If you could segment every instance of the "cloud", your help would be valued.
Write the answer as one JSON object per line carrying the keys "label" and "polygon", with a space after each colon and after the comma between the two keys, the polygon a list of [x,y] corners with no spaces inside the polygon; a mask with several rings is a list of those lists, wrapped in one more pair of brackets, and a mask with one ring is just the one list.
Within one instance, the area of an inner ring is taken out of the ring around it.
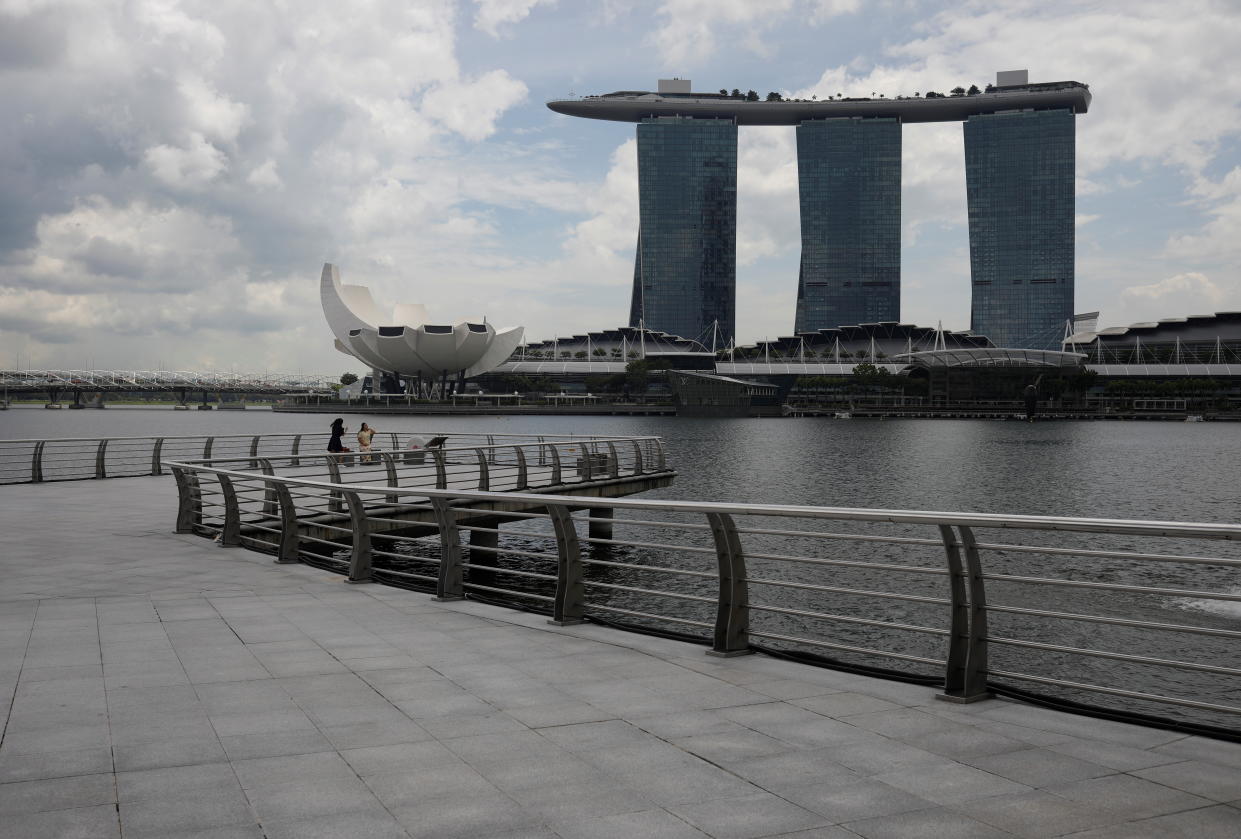
{"label": "cloud", "polygon": [[[966,0],[926,12],[909,3],[862,4],[851,0],[612,0],[585,13],[570,3],[373,0],[349,14],[328,0],[238,6],[186,0],[126,3],[0,3],[0,105],[8,116],[0,140],[0,348],[72,360],[92,341],[105,345],[115,366],[135,366],[154,343],[164,363],[336,367],[342,362],[325,340],[313,288],[321,263],[330,260],[389,299],[425,299],[444,317],[481,314],[526,325],[532,334],[615,325],[626,317],[637,223],[637,173],[632,129],[552,116],[537,102],[554,72],[589,90],[603,77],[646,77],[652,53],[668,75],[713,61],[730,67],[767,63],[802,95],[908,93],[988,81],[993,70],[1028,65],[1035,80],[1077,78],[1092,84],[1093,109],[1078,120],[1079,301],[1137,321],[1181,311],[1178,294],[1212,299],[1201,284],[1160,295],[1121,291],[1197,273],[1223,294],[1219,306],[1235,307],[1241,228],[1241,182],[1234,139],[1241,134],[1241,78],[1224,73],[1241,38],[1241,18],[1225,0],[1188,0],[1177,8],[1142,0],[1120,8],[1058,0]],[[964,326],[969,311],[963,151],[959,124],[905,126],[903,159],[904,319]],[[789,331],[800,241],[793,131],[745,128],[739,142],[738,296],[742,339]],[[806,31],[823,42],[831,65],[807,51],[785,56],[775,47],[805,41]],[[549,64],[547,34],[571,29],[579,41]]]}
{"label": "cloud", "polygon": [[494,37],[499,37],[501,27],[519,22],[527,17],[537,5],[555,5],[556,0],[475,0],[477,7],[474,19],[474,27]]}
{"label": "cloud", "polygon": [[195,132],[190,134],[185,146],[158,145],[144,151],[144,161],[155,177],[170,187],[193,190],[202,188],[228,168],[228,162],[224,153],[213,145],[201,134]]}
{"label": "cloud", "polygon": [[525,99],[528,91],[526,85],[511,77],[504,70],[493,70],[472,81],[456,80],[441,83],[429,91],[423,99],[423,113],[470,141],[480,141],[494,133],[496,120],[506,110]]}
{"label": "cloud", "polygon": [[651,38],[667,66],[683,65],[703,60],[717,49],[717,40],[722,29],[730,37],[740,36],[749,50],[761,52],[765,49],[759,36],[762,31],[773,25],[792,8],[793,0],[768,0],[762,3],[755,3],[750,0],[664,0],[655,13],[662,23]]}
{"label": "cloud", "polygon": [[1171,235],[1165,248],[1165,255],[1179,260],[1204,262],[1220,265],[1226,265],[1235,271],[1237,265],[1241,263],[1241,165],[1234,168],[1218,181],[1199,177],[1191,191],[1194,200],[1204,211],[1208,219],[1207,223],[1195,232],[1182,232]]}
{"label": "cloud", "polygon": [[1166,278],[1155,283],[1128,287],[1121,294],[1131,306],[1136,301],[1151,305],[1159,311],[1177,311],[1187,313],[1212,312],[1225,298],[1226,292],[1201,273],[1188,272]]}
{"label": "cloud", "polygon": [[2,270],[3,285],[77,294],[100,295],[116,291],[140,291],[151,294],[175,293],[208,286],[232,272],[243,259],[243,251],[227,217],[209,216],[174,205],[158,209],[140,201],[117,207],[102,196],[90,196],[65,213],[43,217],[38,224],[36,245],[20,253]]}

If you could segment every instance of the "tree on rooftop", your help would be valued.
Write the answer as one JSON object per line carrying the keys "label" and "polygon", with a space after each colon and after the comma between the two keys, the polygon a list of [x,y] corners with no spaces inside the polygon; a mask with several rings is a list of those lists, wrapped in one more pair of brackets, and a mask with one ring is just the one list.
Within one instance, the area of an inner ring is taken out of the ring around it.
{"label": "tree on rooftop", "polygon": [[720,89],[719,92],[722,95],[727,95],[727,90],[725,89]]}
{"label": "tree on rooftop", "polygon": [[977,95],[981,92],[977,86],[978,85],[971,85],[967,91],[967,95],[974,96],[972,95]]}
{"label": "tree on rooftop", "polygon": [[340,384],[346,386],[358,382],[358,376],[351,372],[344,372],[340,378]]}
{"label": "tree on rooftop", "polygon": [[743,96],[739,89],[735,88],[731,91],[731,96],[735,98],[742,98]]}
{"label": "tree on rooftop", "polygon": [[966,94],[966,88],[959,86],[953,88],[950,92],[952,96],[962,96]]}
{"label": "tree on rooftop", "polygon": [[746,97],[746,101],[759,101],[759,96],[757,92],[751,89],[747,92]]}
{"label": "tree on rooftop", "polygon": [[782,101],[782,97],[780,93],[772,91],[767,94],[766,101]]}

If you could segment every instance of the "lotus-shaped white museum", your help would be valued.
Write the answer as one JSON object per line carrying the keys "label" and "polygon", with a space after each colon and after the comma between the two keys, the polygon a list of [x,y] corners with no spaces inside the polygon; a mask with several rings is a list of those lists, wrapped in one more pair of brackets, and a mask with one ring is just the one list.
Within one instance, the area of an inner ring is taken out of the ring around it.
{"label": "lotus-shaped white museum", "polygon": [[329,263],[323,266],[320,288],[322,307],[337,349],[380,371],[404,377],[421,376],[431,378],[462,376],[468,378],[490,371],[506,361],[522,340],[524,329],[518,326],[497,330],[489,324],[460,321],[450,324],[430,324],[423,304],[397,303],[389,317],[376,304],[368,287],[357,285],[341,285],[338,267]]}

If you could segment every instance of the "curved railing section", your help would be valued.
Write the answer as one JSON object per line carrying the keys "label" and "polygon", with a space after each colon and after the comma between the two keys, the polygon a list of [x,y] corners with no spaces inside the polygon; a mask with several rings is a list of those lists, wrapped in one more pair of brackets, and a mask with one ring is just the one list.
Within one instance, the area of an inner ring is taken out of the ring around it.
{"label": "curved railing section", "polygon": [[[0,484],[163,475],[161,461],[223,458],[298,457],[324,453],[330,436],[326,433],[271,434],[36,439],[0,441]],[[477,434],[449,432],[378,432],[373,441],[373,448],[396,453],[407,451],[411,436],[428,440],[437,436],[447,437],[446,446],[494,445],[498,443],[538,443],[553,440],[624,440],[633,439],[601,436],[567,435]],[[345,445],[356,448],[351,435],[347,435]]]}
{"label": "curved railing section", "polygon": [[[440,598],[482,597],[545,611],[559,624],[589,619],[690,636],[711,643],[711,653],[728,657],[760,649],[936,683],[948,699],[967,703],[993,695],[1053,694],[1062,703],[1100,706],[1209,733],[1238,730],[1241,624],[1237,525],[607,498],[537,492],[532,463],[538,458],[541,479],[554,482],[555,457],[520,446],[521,458],[478,449],[446,453],[432,489],[425,471],[420,488],[390,479],[389,459],[365,481],[341,468],[326,481],[292,474],[273,463],[259,469],[191,462],[169,463],[181,495],[176,529],[275,554],[279,562],[305,562],[337,570],[352,582],[382,582],[433,591]],[[592,443],[569,459],[559,451],[559,479],[589,480],[623,471],[648,469],[655,450],[637,445],[630,461],[622,460],[623,444]],[[462,469],[459,487],[448,478],[450,461]]]}

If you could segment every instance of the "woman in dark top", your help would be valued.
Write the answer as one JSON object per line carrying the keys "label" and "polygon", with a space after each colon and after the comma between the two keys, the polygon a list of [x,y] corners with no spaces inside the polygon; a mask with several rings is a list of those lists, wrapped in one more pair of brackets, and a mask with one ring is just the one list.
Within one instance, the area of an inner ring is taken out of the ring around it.
{"label": "woman in dark top", "polygon": [[342,445],[342,436],[346,430],[342,418],[336,418],[331,425],[331,436],[327,448],[328,452],[346,452],[350,450]]}

